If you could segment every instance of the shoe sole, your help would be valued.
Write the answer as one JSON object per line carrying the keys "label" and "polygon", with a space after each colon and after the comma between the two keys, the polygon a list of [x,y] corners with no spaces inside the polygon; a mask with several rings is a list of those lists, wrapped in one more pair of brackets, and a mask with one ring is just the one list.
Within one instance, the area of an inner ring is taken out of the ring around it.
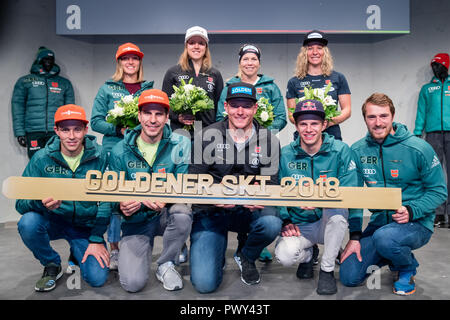
{"label": "shoe sole", "polygon": [[235,260],[241,272],[241,278],[240,276],[241,281],[247,285],[254,285],[260,283],[261,278],[260,277],[257,281],[253,282],[250,283],[245,281],[242,276],[242,267],[240,262],[240,258],[238,256],[234,256],[234,260]]}
{"label": "shoe sole", "polygon": [[[415,286],[413,290],[408,292],[397,290],[396,290],[394,286],[393,289],[393,293],[398,295],[405,296],[411,295],[415,293],[416,289]],[[412,278],[413,284],[414,282],[414,275]]]}
{"label": "shoe sole", "polygon": [[48,288],[44,288],[42,289],[35,287],[35,291],[38,292],[47,292],[52,290],[55,289],[56,285],[56,281],[61,278],[64,273],[62,269],[61,271],[56,277],[56,279],[53,286]]}
{"label": "shoe sole", "polygon": [[316,291],[318,295],[333,295],[337,293],[337,290],[332,292],[330,291],[325,291],[319,292],[317,289]]}
{"label": "shoe sole", "polygon": [[398,295],[405,296],[411,295],[415,293],[416,289],[413,290],[409,292],[401,291],[396,291],[394,287],[393,292],[393,293]]}
{"label": "shoe sole", "polygon": [[156,278],[163,284],[164,289],[165,289],[169,291],[173,291],[180,290],[184,287],[182,285],[181,287],[177,286],[173,288],[166,287],[166,285],[165,285],[162,277],[158,274],[156,274]]}

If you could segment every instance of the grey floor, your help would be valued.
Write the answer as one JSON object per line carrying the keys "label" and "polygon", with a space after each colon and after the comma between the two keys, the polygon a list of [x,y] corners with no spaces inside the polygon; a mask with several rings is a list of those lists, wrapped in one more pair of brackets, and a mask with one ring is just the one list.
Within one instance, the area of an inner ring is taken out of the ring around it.
{"label": "grey floor", "polygon": [[[42,268],[22,242],[18,234],[15,223],[0,224],[0,299],[37,300],[194,300],[349,300],[431,300],[450,299],[450,229],[437,229],[430,242],[424,247],[414,252],[420,264],[416,278],[417,291],[413,296],[403,297],[392,294],[392,283],[393,275],[387,267],[381,268],[380,287],[369,289],[367,284],[354,288],[343,287],[338,281],[338,294],[330,296],[320,296],[316,294],[317,277],[313,280],[298,280],[295,275],[296,267],[286,268],[276,262],[266,263],[257,262],[257,266],[260,270],[262,279],[259,285],[248,286],[241,282],[239,270],[233,259],[233,254],[237,244],[235,233],[230,233],[226,267],[223,282],[216,292],[209,294],[200,294],[195,291],[189,280],[189,263],[182,264],[178,269],[184,279],[184,290],[172,292],[166,291],[154,276],[155,262],[161,251],[161,238],[155,239],[150,280],[142,292],[132,294],[125,292],[119,285],[117,272],[111,272],[107,282],[102,288],[92,288],[81,280],[81,288],[69,289],[74,282],[66,274],[61,278],[56,289],[47,293],[38,293],[34,291],[35,282],[41,277]],[[69,249],[68,244],[63,240],[58,240],[51,243],[60,254],[66,268]],[[273,252],[273,244],[268,248]],[[318,265],[314,273],[318,275]],[[339,273],[335,272],[337,279]]]}

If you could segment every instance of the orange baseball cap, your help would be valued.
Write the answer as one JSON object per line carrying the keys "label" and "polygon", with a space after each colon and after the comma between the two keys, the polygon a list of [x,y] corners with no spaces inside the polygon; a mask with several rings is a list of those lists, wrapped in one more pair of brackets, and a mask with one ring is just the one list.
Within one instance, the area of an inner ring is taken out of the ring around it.
{"label": "orange baseball cap", "polygon": [[85,110],[80,106],[72,104],[68,104],[62,106],[58,108],[56,112],[55,111],[54,120],[55,124],[62,121],[67,120],[79,120],[85,123],[86,124],[89,122],[86,118]]}
{"label": "orange baseball cap", "polygon": [[141,60],[143,58],[144,54],[137,45],[136,45],[132,43],[126,43],[121,45],[120,45],[116,53],[116,60],[118,60],[122,55],[129,54],[135,54],[139,56]]}
{"label": "orange baseball cap", "polygon": [[142,105],[151,104],[158,104],[162,105],[169,110],[170,108],[169,99],[166,93],[161,90],[157,89],[150,89],[142,92],[138,100],[138,108],[140,109]]}

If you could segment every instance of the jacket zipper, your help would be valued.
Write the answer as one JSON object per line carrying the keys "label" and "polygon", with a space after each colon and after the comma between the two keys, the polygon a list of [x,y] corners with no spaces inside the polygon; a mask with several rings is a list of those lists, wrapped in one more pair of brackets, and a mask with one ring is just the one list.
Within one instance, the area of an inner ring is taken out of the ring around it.
{"label": "jacket zipper", "polygon": [[[315,158],[311,157],[311,177],[313,180],[313,184],[315,183],[314,180],[314,159]],[[320,218],[316,212],[316,209],[313,210],[314,214],[319,221],[320,219]],[[313,186],[314,188],[314,185]]]}
{"label": "jacket zipper", "polygon": [[[382,168],[383,178],[384,186],[386,189],[386,180],[384,164],[382,148],[382,145],[380,145],[380,157]],[[389,222],[389,215],[387,210],[385,211],[386,215],[386,224],[390,223]]]}
{"label": "jacket zipper", "polygon": [[443,121],[443,100],[444,86],[444,82],[442,82],[441,85],[441,132],[442,134],[444,130]]}
{"label": "jacket zipper", "polygon": [[49,100],[48,89],[49,91],[48,84],[48,79],[45,80],[46,88],[46,108],[45,119],[46,117],[45,126],[45,131],[47,135],[48,133],[48,106]]}

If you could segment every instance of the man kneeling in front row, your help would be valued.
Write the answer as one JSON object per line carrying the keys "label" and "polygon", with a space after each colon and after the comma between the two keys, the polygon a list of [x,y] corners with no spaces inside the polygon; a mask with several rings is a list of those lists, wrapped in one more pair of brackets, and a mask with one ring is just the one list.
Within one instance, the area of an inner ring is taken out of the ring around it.
{"label": "man kneeling in front row", "polygon": [[[110,210],[109,203],[62,201],[49,197],[41,201],[35,200],[16,200],[16,210],[23,215],[18,224],[18,229],[23,242],[44,267],[42,278],[35,285],[35,291],[49,291],[55,289],[56,281],[63,275],[60,255],[50,245],[50,240],[64,239],[68,241],[70,246],[71,260],[75,260],[79,264],[82,278],[92,286],[97,287],[102,286],[108,278],[109,254],[105,246],[103,235],[109,222]],[[88,130],[85,112],[81,107],[72,104],[59,107],[55,114],[55,136],[51,138],[45,147],[34,154],[23,173],[23,177],[74,178],[84,179],[87,170],[105,170],[107,161],[106,153],[102,152],[101,147],[95,142],[96,138],[87,134]]]}
{"label": "man kneeling in front row", "polygon": [[395,109],[392,101],[386,94],[374,93],[363,103],[362,112],[368,131],[366,137],[353,144],[352,149],[356,152],[358,172],[368,187],[389,187],[402,189],[402,206],[396,210],[370,210],[372,214],[368,225],[362,233],[362,212],[349,218],[350,230],[350,240],[341,256],[340,281],[347,286],[357,286],[366,280],[368,268],[374,265],[379,267],[388,264],[391,270],[398,272],[398,280],[393,283],[393,292],[400,295],[410,295],[416,291],[414,279],[419,264],[412,251],[425,245],[430,239],[434,230],[435,209],[447,199],[447,189],[441,164],[431,145],[410,133],[404,125],[394,122]]}
{"label": "man kneeling in front row", "polygon": [[[299,262],[297,277],[301,279],[312,279],[314,275],[312,254],[314,244],[324,244],[324,252],[321,261],[317,293],[321,295],[328,295],[337,293],[336,281],[334,275],[335,261],[347,229],[348,209],[339,209],[304,207],[282,207],[280,211],[283,222],[281,237],[276,245],[275,252],[277,260],[286,267]],[[319,179],[324,179],[332,177],[338,178],[341,186],[357,186],[358,181],[355,163],[350,148],[344,143],[323,132],[327,126],[324,109],[320,101],[312,100],[305,100],[298,103],[293,115],[299,136],[296,140],[283,148],[281,154],[279,175],[281,180],[284,177],[309,177],[315,182]],[[300,164],[292,167],[292,163]]]}

